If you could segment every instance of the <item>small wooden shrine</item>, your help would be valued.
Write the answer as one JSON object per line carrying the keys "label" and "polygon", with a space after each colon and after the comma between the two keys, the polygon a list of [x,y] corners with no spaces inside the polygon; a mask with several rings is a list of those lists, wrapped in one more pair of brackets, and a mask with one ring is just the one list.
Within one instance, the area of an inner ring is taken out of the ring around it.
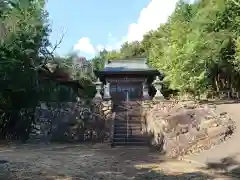
{"label": "small wooden shrine", "polygon": [[[108,61],[105,65],[104,69],[95,71],[95,75],[98,77],[98,81],[96,83],[97,92],[96,97],[106,99],[104,100],[111,99],[114,101],[122,101],[126,100],[126,91],[128,94],[128,100],[140,100],[149,99],[153,98],[149,94],[149,88],[153,84],[156,90],[155,98],[163,98],[161,91],[161,80],[163,79],[163,75],[159,71],[148,66],[146,58],[135,58],[133,59],[128,59],[114,60]],[[104,96],[102,97],[100,93],[103,84],[104,86]]]}
{"label": "small wooden shrine", "polygon": [[[149,144],[148,139],[144,134],[142,130],[144,126],[143,125],[142,107],[139,101],[150,100],[154,97],[154,98],[159,99],[163,99],[163,96],[161,92],[161,81],[163,77],[161,73],[157,70],[149,67],[147,64],[147,60],[143,58],[134,58],[136,59],[116,60],[108,61],[103,69],[95,72],[95,74],[98,78],[96,85],[97,92],[95,96],[95,100],[101,100],[110,102],[112,110],[113,115],[111,120],[112,126],[110,133],[110,139],[112,147],[119,145],[145,145]],[[155,89],[156,93],[153,94],[149,93],[151,88]],[[104,87],[103,97],[101,93],[102,87]]]}

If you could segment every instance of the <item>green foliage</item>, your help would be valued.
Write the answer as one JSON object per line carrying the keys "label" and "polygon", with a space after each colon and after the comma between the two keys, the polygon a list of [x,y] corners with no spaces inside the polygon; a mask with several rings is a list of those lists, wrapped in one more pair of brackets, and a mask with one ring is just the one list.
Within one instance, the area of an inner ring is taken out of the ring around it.
{"label": "green foliage", "polygon": [[94,69],[98,70],[103,68],[106,61],[110,60],[121,59],[136,57],[146,57],[147,54],[143,44],[141,42],[136,41],[129,43],[127,42],[123,43],[119,51],[117,50],[108,51],[106,50],[101,51],[98,56],[96,56],[91,60]]}
{"label": "green foliage", "polygon": [[120,50],[121,58],[136,57],[141,57],[145,56],[145,50],[143,46],[140,42],[136,41],[130,43],[126,42],[122,45]]}
{"label": "green foliage", "polygon": [[[95,90],[91,83],[93,76],[91,64],[84,60],[80,66],[75,63],[76,56],[74,54],[67,57],[53,57],[53,53],[48,50],[52,47],[48,40],[48,36],[51,31],[50,30],[47,18],[47,14],[44,9],[45,4],[44,0],[15,0],[11,1],[1,1],[0,6],[0,34],[1,38],[0,45],[0,114],[0,138],[20,139],[23,140],[27,139],[31,126],[34,121],[34,113],[36,107],[40,101],[50,102],[55,101],[75,101],[77,96],[81,96],[85,98],[91,98]],[[48,62],[57,64],[57,67],[53,73],[49,73],[49,79],[44,80],[38,72]],[[78,82],[66,82],[71,79],[77,80],[86,87],[84,92],[78,93]],[[61,75],[65,82],[65,85],[53,79],[56,74]]]}
{"label": "green foliage", "polygon": [[138,42],[124,43],[119,51],[111,51],[106,53],[105,59],[111,59],[147,56],[149,64],[161,71],[166,75],[164,79],[165,83],[169,84],[169,88],[175,90],[180,91],[180,93],[190,93],[196,95],[202,94],[211,91],[218,91],[228,89],[232,91],[236,91],[240,88],[238,80],[240,73],[240,40],[239,36],[240,30],[240,6],[237,0],[202,0],[194,4],[187,4],[180,0],[174,12],[165,24],[161,24],[157,30],[145,34],[142,42]]}
{"label": "green foliage", "polygon": [[12,1],[1,1],[0,8],[1,13],[0,20],[1,24],[0,61],[0,106],[1,110],[0,129],[0,138],[22,139],[26,139],[31,128],[31,125],[34,120],[34,111],[40,96],[38,86],[38,75],[37,70],[39,66],[47,58],[41,58],[49,56],[46,49],[49,45],[48,38],[49,30],[47,22],[47,15],[44,9],[44,1],[40,0],[36,1],[32,0],[16,0]]}

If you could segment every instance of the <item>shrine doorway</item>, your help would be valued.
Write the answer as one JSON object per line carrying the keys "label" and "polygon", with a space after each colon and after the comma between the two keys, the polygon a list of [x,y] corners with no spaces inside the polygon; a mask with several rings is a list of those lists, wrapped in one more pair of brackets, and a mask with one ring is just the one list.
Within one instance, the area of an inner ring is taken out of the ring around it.
{"label": "shrine doorway", "polygon": [[113,102],[116,101],[116,102],[121,101],[126,101],[128,95],[128,100],[131,101],[137,100],[141,100],[142,96],[142,90],[143,88],[142,83],[136,82],[112,82],[114,83],[110,83],[110,93]]}
{"label": "shrine doorway", "polygon": [[138,101],[142,99],[142,91],[143,87],[141,82],[111,82],[110,85],[110,94],[112,98],[113,107],[113,111],[116,112],[123,112],[126,114],[125,112],[127,111],[127,104],[131,102]]}

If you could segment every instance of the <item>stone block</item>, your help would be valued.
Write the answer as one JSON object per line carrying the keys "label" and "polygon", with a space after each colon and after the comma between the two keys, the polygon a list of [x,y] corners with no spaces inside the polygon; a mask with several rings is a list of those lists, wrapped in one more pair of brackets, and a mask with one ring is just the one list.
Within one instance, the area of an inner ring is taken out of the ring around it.
{"label": "stone block", "polygon": [[221,126],[217,127],[215,127],[209,128],[207,129],[208,137],[210,138],[214,138],[215,137],[224,135],[227,130],[227,127]]}
{"label": "stone block", "polygon": [[102,111],[105,111],[110,110],[110,107],[108,106],[103,106],[102,109]]}
{"label": "stone block", "polygon": [[201,129],[206,129],[214,127],[217,127],[219,124],[219,120],[217,119],[209,119],[207,120],[202,120],[199,125],[198,127]]}
{"label": "stone block", "polygon": [[[168,155],[173,156],[183,154],[188,152],[188,151],[192,146],[194,152],[200,151],[207,148],[207,149],[211,147],[213,143],[220,142],[214,139],[220,139],[221,133],[224,132],[224,128],[220,128],[225,124],[221,122],[220,119],[227,123],[223,126],[227,127],[232,122],[226,116],[218,117],[212,108],[207,105],[200,105],[194,102],[188,102],[182,105],[181,102],[172,102],[162,101],[164,102],[152,103],[151,108],[145,108],[143,113],[145,117],[146,127],[146,132],[153,132],[153,136],[156,140],[156,136],[159,132],[164,134],[165,138],[165,142],[164,146],[166,150]],[[145,107],[147,103],[144,103]],[[218,138],[214,137],[217,136]]]}

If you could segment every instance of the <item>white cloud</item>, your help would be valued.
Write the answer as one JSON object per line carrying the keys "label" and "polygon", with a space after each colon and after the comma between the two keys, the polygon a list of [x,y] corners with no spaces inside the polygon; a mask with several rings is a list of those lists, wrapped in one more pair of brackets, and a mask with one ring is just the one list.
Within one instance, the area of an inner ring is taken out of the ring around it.
{"label": "white cloud", "polygon": [[80,53],[82,52],[88,54],[95,54],[96,51],[95,50],[92,44],[91,43],[90,39],[87,37],[82,37],[77,43],[74,47],[73,50]]}
{"label": "white cloud", "polygon": [[96,51],[100,51],[104,50],[104,46],[100,44],[98,45],[97,45],[96,49],[98,50]]}
{"label": "white cloud", "polygon": [[[123,43],[127,41],[129,42],[136,41],[134,40],[140,41],[143,39],[143,35],[150,31],[151,30],[156,30],[159,26],[159,25],[167,22],[168,17],[172,14],[175,9],[178,0],[151,0],[151,1],[146,7],[142,9],[139,15],[139,17],[136,23],[133,23],[129,25],[127,35],[123,37],[119,40],[117,41],[111,33],[108,34],[108,44],[106,45],[98,45],[97,47],[98,51],[102,50],[105,48],[106,50],[119,49]],[[189,0],[192,1],[194,0]]]}
{"label": "white cloud", "polygon": [[193,4],[199,2],[201,0],[185,0],[186,3]]}
{"label": "white cloud", "polygon": [[117,40],[117,38],[116,38],[111,34],[113,33],[109,33],[108,36],[107,40],[107,44],[104,45],[100,44],[96,46],[96,48],[97,52],[102,51],[103,49],[107,49],[105,50],[109,51],[116,49],[119,49],[121,46],[122,42]]}
{"label": "white cloud", "polygon": [[114,50],[115,49],[119,49],[122,43],[118,41],[117,40],[112,34],[113,33],[109,33],[107,37],[108,40],[106,45],[98,44],[95,48],[88,37],[82,37],[75,45],[73,49],[73,50],[79,54],[84,53],[91,55],[94,55],[99,52],[105,49],[108,51]]}
{"label": "white cloud", "polygon": [[179,0],[150,0],[152,1],[148,4],[146,8],[142,9],[139,16],[138,21],[129,25],[128,32],[126,38],[126,40],[130,42],[136,40],[141,41],[143,37],[143,35],[151,30],[156,30],[159,26],[161,24],[166,22],[168,18],[173,12],[175,10],[176,4]]}
{"label": "white cloud", "polygon": [[[178,0],[151,0],[151,2],[144,8],[141,11],[138,19],[137,22],[133,23],[129,25],[127,34],[123,37],[120,39],[116,39],[112,33],[109,33],[107,37],[108,39],[108,43],[104,45],[100,44],[95,47],[94,48],[89,39],[89,38],[85,37],[81,38],[78,42],[74,47],[74,50],[81,52],[79,53],[84,52],[88,54],[95,54],[100,51],[104,49],[108,50],[108,51],[116,49],[120,49],[121,45],[126,41],[131,42],[136,40],[140,41],[143,39],[143,35],[151,30],[156,30],[159,26],[161,24],[166,23],[168,17],[172,14],[175,9]],[[184,0],[190,2],[196,1],[194,0]]]}

